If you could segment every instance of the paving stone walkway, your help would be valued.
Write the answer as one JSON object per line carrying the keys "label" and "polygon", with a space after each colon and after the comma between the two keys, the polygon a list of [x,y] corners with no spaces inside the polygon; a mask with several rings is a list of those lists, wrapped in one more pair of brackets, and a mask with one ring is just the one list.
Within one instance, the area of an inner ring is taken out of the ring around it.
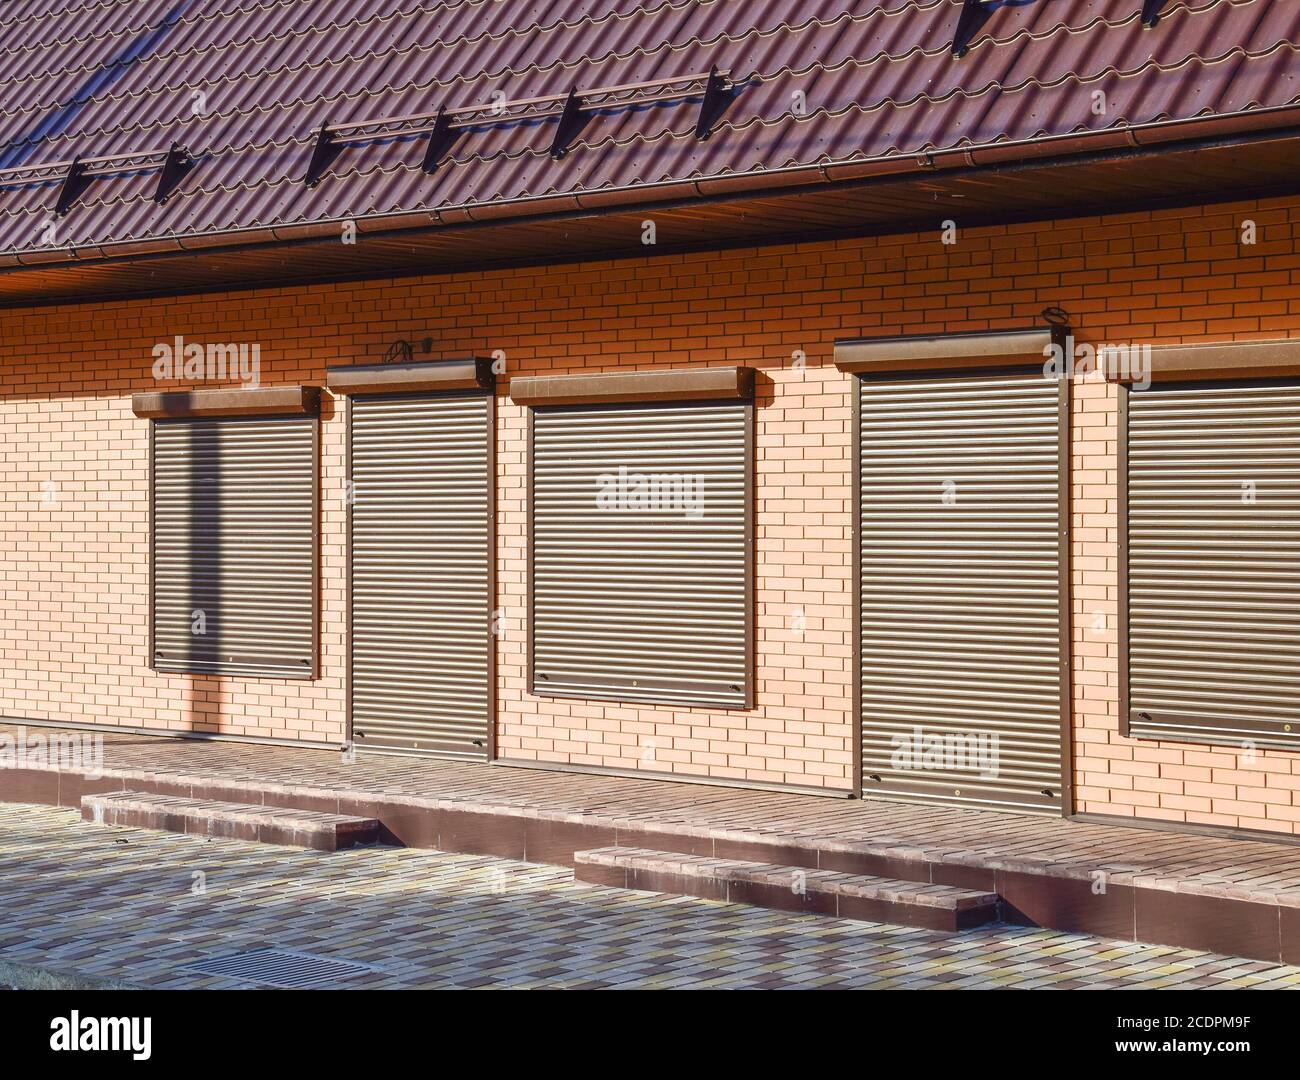
{"label": "paving stone walkway", "polygon": [[502,987],[641,988],[659,987],[844,988],[1300,988],[1300,968],[1034,929],[995,927],[955,935],[579,885],[564,868],[408,849],[364,848],[325,853],[85,824],[72,809],[0,804],[0,971],[32,971],[158,988],[232,988],[255,983],[185,971],[186,965],[240,951],[273,948],[366,966],[338,985],[404,988]]}
{"label": "paving stone walkway", "polygon": [[[137,786],[140,779],[163,781],[179,793],[203,799],[228,799],[232,784],[310,800],[315,808],[347,811],[344,802],[390,801],[418,807],[443,806],[489,813],[576,820],[613,827],[645,826],[685,835],[717,835],[792,844],[865,845],[896,858],[932,860],[1089,880],[1100,870],[1110,883],[1300,907],[1300,844],[1266,842],[938,806],[830,798],[633,778],[543,771],[437,759],[367,756],[345,763],[337,753],[291,747],[166,738],[103,732],[103,785]],[[76,805],[84,791],[79,781],[68,784],[73,795],[64,798],[62,779],[54,769],[30,773],[36,787],[7,794],[11,800]],[[50,737],[52,730],[0,724],[0,733],[21,740],[35,734]]]}

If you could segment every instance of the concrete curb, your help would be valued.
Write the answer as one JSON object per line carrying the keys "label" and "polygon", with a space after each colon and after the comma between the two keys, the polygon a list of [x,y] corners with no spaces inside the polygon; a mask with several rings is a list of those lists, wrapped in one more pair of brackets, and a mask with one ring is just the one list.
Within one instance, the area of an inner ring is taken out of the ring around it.
{"label": "concrete curb", "polygon": [[144,986],[114,979],[85,976],[72,972],[61,972],[46,967],[12,963],[0,959],[0,985],[11,986],[19,990],[145,990]]}

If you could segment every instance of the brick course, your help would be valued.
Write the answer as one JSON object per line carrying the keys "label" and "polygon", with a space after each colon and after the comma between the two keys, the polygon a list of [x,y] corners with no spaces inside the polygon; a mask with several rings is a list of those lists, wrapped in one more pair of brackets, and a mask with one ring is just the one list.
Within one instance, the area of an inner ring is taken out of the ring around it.
{"label": "brick course", "polygon": [[[325,365],[379,360],[393,339],[433,337],[435,357],[504,352],[507,375],[745,363],[759,368],[757,708],[733,711],[549,700],[526,693],[525,411],[501,395],[498,408],[499,750],[506,757],[843,789],[852,777],[851,380],[830,366],[835,337],[1029,326],[1049,304],[1069,310],[1079,341],[1161,343],[1300,335],[1300,198],[964,230],[949,248],[937,232],[545,268],[0,312],[0,715],[335,742],[345,734],[344,403],[326,407],[322,424],[322,676],[314,682],[155,674],[148,669],[148,424],[130,414],[129,394],[155,388],[150,349],[180,333],[189,341],[260,343],[264,384],[323,381]],[[1300,755],[1261,751],[1252,765],[1230,749],[1124,740],[1118,734],[1116,388],[1086,381],[1072,386],[1073,607],[1076,804],[1082,811],[1300,833]],[[1238,233],[1245,218],[1257,222],[1260,243],[1241,248]]]}

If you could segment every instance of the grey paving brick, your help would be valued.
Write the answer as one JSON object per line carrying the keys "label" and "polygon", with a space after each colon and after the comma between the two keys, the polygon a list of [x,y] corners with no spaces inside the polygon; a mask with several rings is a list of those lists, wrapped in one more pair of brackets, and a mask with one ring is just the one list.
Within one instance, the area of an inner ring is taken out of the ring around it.
{"label": "grey paving brick", "polygon": [[[290,948],[373,966],[375,985],[393,987],[907,987],[911,988],[1052,987],[1138,988],[1151,986],[1300,988],[1300,970],[1182,950],[1114,942],[1044,930],[995,926],[955,935],[574,884],[568,869],[396,848],[362,848],[331,854],[163,833],[106,830],[81,823],[74,811],[0,804],[0,960],[165,988],[229,987],[238,983],[178,970],[196,957],[267,947]],[[190,892],[195,869],[206,874],[206,892]]]}

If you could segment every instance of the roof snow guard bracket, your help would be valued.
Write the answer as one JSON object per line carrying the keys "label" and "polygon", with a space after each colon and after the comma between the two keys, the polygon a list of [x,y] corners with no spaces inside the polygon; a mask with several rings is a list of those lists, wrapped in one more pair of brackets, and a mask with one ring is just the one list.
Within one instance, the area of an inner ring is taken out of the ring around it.
{"label": "roof snow guard bracket", "polygon": [[159,170],[159,177],[152,199],[160,205],[165,203],[187,173],[195,165],[195,160],[184,147],[173,142],[167,150],[93,158],[76,158],[69,165],[55,210],[57,216],[64,216],[94,179],[111,175],[155,169]]}
{"label": "roof snow guard bracket", "polygon": [[993,12],[988,0],[964,0],[962,9],[959,15],[952,46],[953,57],[960,58],[966,54],[974,38]]}
{"label": "roof snow guard bracket", "polygon": [[706,139],[733,97],[735,87],[727,73],[714,70],[662,80],[610,86],[584,90],[576,86],[557,94],[450,108],[443,106],[432,112],[336,124],[323,123],[314,133],[311,157],[302,181],[310,188],[318,185],[340,151],[347,145],[390,139],[428,137],[421,168],[430,174],[460,135],[470,129],[520,121],[555,120],[549,152],[557,160],[565,155],[593,112],[699,99],[700,107],[694,134],[697,139]]}
{"label": "roof snow guard bracket", "polygon": [[713,126],[725,111],[734,93],[734,88],[728,77],[713,67],[709,72],[701,99],[700,110],[694,135],[697,140],[703,140],[708,138]]}
{"label": "roof snow guard bracket", "polygon": [[433,123],[429,130],[424,158],[422,162],[422,171],[429,174],[435,172],[439,163],[454,142],[456,136],[451,130],[450,120],[444,107],[440,107],[434,117]]}
{"label": "roof snow guard bracket", "polygon": [[1161,12],[1167,0],[1143,0],[1141,15],[1142,25],[1146,28],[1153,28],[1160,19]]}
{"label": "roof snow guard bracket", "polygon": [[303,182],[310,188],[317,187],[325,171],[340,151],[341,147],[335,140],[334,133],[327,123],[322,123],[316,135],[311,158]]}
{"label": "roof snow guard bracket", "polygon": [[195,161],[191,154],[183,147],[173,142],[166,154],[162,163],[157,187],[152,199],[160,205],[165,204],[189,170],[193,168]]}
{"label": "roof snow guard bracket", "polygon": [[60,188],[55,208],[55,215],[61,217],[67,214],[74,203],[89,186],[90,180],[86,173],[86,168],[79,157],[69,163]]}
{"label": "roof snow guard bracket", "polygon": [[584,114],[578,88],[574,86],[569,92],[564,102],[556,127],[550,151],[551,157],[557,160],[563,157],[568,151],[569,146],[585,124],[588,117]]}
{"label": "roof snow guard bracket", "polygon": [[159,169],[159,179],[152,199],[159,204],[165,203],[188,171],[194,166],[195,160],[185,148],[173,143],[167,151],[153,151],[91,158],[78,156],[72,160],[12,167],[0,170],[0,187],[22,184],[58,181],[60,187],[53,213],[64,217],[96,178]]}

